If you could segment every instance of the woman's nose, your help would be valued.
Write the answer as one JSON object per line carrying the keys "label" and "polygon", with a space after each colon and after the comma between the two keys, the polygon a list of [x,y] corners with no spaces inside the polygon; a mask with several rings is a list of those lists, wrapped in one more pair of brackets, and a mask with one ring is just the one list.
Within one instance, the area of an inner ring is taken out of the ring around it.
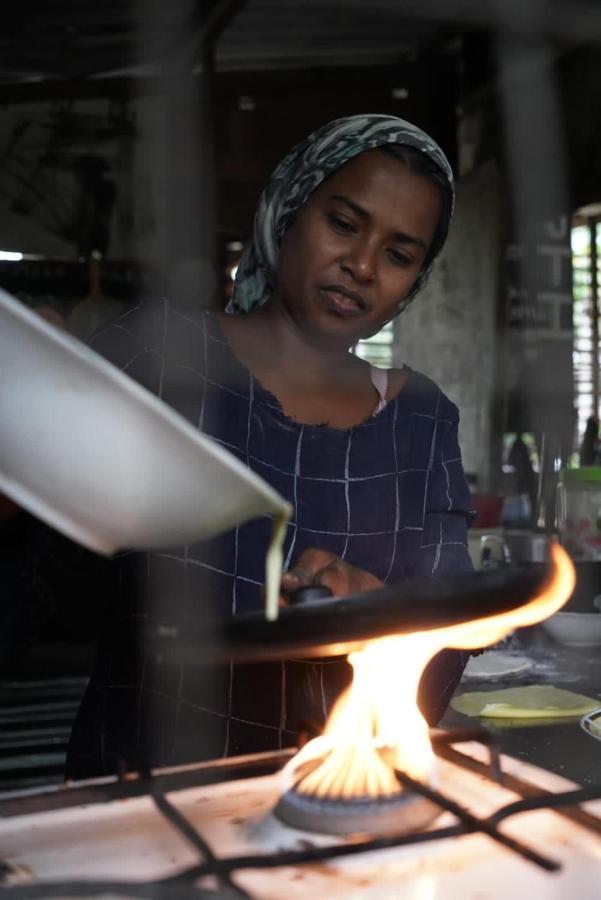
{"label": "woman's nose", "polygon": [[343,263],[343,268],[349,269],[349,271],[357,281],[369,281],[374,278],[376,269],[377,262],[376,249],[368,240],[354,242],[347,255]]}

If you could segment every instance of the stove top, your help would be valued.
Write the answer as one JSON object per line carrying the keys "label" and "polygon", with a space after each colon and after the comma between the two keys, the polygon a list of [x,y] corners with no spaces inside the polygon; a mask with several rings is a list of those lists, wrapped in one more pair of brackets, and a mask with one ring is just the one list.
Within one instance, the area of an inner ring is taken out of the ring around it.
{"label": "stove top", "polygon": [[362,834],[341,838],[294,830],[271,813],[283,789],[279,771],[294,751],[255,755],[153,772],[152,777],[129,776],[122,780],[102,779],[67,788],[32,791],[0,796],[0,875],[6,897],[92,896],[117,897],[248,897],[272,900],[284,897],[375,898],[403,896],[404,900],[490,900],[519,896],[565,898],[573,889],[581,900],[598,897],[601,860],[601,786],[582,789],[558,776],[510,757],[496,755],[485,732],[433,732],[433,742],[440,761],[437,802],[443,793],[446,810],[423,832],[382,837]]}

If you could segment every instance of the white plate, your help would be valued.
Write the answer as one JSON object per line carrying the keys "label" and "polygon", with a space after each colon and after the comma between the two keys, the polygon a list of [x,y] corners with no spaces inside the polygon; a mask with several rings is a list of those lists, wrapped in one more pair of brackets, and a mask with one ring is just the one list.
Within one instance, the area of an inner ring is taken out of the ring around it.
{"label": "white plate", "polygon": [[589,713],[581,718],[580,724],[584,731],[592,737],[601,741],[601,708],[598,708]]}
{"label": "white plate", "polygon": [[0,491],[58,530],[91,549],[106,554],[125,549],[173,546],[208,538],[259,515],[287,515],[289,505],[276,491],[220,446],[196,430],[176,412],[79,341],[45,322],[0,288]]}
{"label": "white plate", "polygon": [[504,651],[491,650],[470,659],[463,673],[463,677],[469,679],[477,679],[498,678],[506,675],[510,675],[525,671],[532,667],[533,663],[529,658]]}

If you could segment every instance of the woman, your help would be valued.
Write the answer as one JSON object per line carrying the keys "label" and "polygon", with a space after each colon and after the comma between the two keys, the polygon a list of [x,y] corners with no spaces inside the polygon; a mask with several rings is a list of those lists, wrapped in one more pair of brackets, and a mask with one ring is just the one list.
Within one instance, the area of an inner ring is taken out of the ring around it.
{"label": "woman", "polygon": [[[419,291],[446,237],[453,206],[452,172],[442,151],[424,132],[393,116],[367,115],[338,120],[319,129],[280,162],[260,200],[253,239],[239,267],[230,316],[180,310],[169,301],[141,304],[102,333],[92,344],[250,466],[290,500],[295,510],[285,542],[284,591],[309,583],[327,584],[338,596],[425,574],[435,577],[471,568],[465,544],[470,501],[457,442],[458,410],[430,380],[406,367],[382,373],[350,353],[348,349],[395,317]],[[187,625],[203,619],[210,608],[226,615],[261,607],[262,569],[271,523],[264,518],[245,525],[215,541],[160,554],[123,556],[119,561],[119,587],[88,692],[72,736],[68,772],[73,778],[115,770],[121,757],[157,765],[292,745],[304,719],[323,719],[349,674],[345,663],[302,661],[216,668],[161,665],[143,650],[139,629],[150,619]],[[433,661],[422,681],[421,703],[432,723],[439,719],[462,672],[464,657],[448,650]]]}

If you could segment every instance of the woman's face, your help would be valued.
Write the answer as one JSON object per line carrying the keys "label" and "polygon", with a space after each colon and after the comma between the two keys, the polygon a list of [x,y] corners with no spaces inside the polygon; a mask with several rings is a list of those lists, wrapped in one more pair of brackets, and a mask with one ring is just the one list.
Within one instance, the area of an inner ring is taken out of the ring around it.
{"label": "woman's face", "polygon": [[317,338],[328,338],[350,346],[359,339],[375,332],[396,314],[400,302],[410,291],[421,268],[436,230],[441,209],[441,196],[436,186],[423,177],[412,173],[403,162],[377,149],[364,152],[344,165],[316,189],[284,236],[280,250],[276,296],[296,324]]}

